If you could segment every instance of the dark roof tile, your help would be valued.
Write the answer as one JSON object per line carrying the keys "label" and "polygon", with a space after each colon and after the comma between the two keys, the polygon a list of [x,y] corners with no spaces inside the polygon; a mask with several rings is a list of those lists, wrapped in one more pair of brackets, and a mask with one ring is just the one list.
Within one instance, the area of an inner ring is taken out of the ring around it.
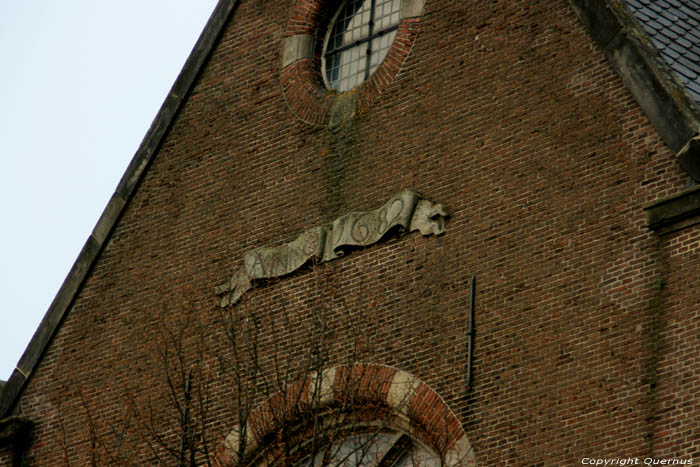
{"label": "dark roof tile", "polygon": [[698,96],[700,96],[700,84],[694,81],[690,81],[687,86],[692,92]]}
{"label": "dark roof tile", "polygon": [[647,16],[653,19],[654,19],[658,18],[659,14],[653,10],[645,6],[636,11],[644,13]]}
{"label": "dark roof tile", "polygon": [[[676,39],[676,41],[670,42],[672,43],[668,46],[682,56],[685,52],[687,49],[679,44]],[[668,66],[673,66],[670,62]]]}
{"label": "dark roof tile", "polygon": [[657,47],[661,50],[665,49],[671,42],[670,38],[664,35],[659,34],[653,37],[652,36],[652,40]]}
{"label": "dark roof tile", "polygon": [[651,18],[641,11],[637,11],[636,14],[637,18],[643,23],[644,23],[650,20]]}
{"label": "dark roof tile", "polygon": [[686,57],[682,56],[677,60],[676,67],[678,69],[681,65],[687,67],[687,68],[692,70],[696,73],[700,74],[700,64],[697,63],[687,59]]}
{"label": "dark roof tile", "polygon": [[683,21],[687,20],[688,18],[687,14],[684,13],[683,9],[674,9],[672,10],[662,11],[661,15],[671,20],[672,22],[677,23],[682,20]]}
{"label": "dark roof tile", "polygon": [[625,0],[626,5],[634,15],[659,51],[662,58],[666,63],[676,74],[679,80],[685,87],[688,95],[700,106],[700,0]]}
{"label": "dark roof tile", "polygon": [[657,12],[660,13],[666,9],[667,9],[671,6],[663,0],[656,0],[656,1],[649,2],[648,7]]}
{"label": "dark roof tile", "polygon": [[[685,66],[679,62],[675,64],[674,68],[685,85],[687,82],[685,81],[695,80],[698,76],[697,71]],[[684,80],[683,77],[687,78],[687,80]]]}
{"label": "dark roof tile", "polygon": [[683,47],[687,49],[693,46],[692,42],[691,42],[682,36],[678,38],[677,42]]}
{"label": "dark roof tile", "polygon": [[657,33],[657,31],[653,28],[647,24],[646,23],[642,25],[644,29],[650,36],[655,37]]}
{"label": "dark roof tile", "polygon": [[[695,44],[697,45],[700,44],[700,31],[695,30],[693,31],[688,31],[684,36]],[[696,51],[700,50],[700,47],[693,47]]]}
{"label": "dark roof tile", "polygon": [[673,24],[671,26],[664,31],[661,32],[666,33],[670,31],[674,33],[676,35],[682,35],[686,34],[687,31],[677,25]]}
{"label": "dark roof tile", "polygon": [[670,48],[667,48],[663,50],[662,54],[667,61],[668,64],[669,60],[672,62],[676,60],[676,59],[680,57],[680,54],[679,54]]}
{"label": "dark roof tile", "polygon": [[650,20],[646,22],[646,24],[657,31],[661,31],[661,30],[665,29],[663,25],[654,20]]}
{"label": "dark roof tile", "polygon": [[662,24],[664,27],[668,28],[674,25],[670,20],[666,18],[662,15],[659,15],[657,18],[658,23]]}
{"label": "dark roof tile", "polygon": [[677,32],[670,28],[669,28],[660,32],[657,36],[664,37],[668,38],[669,40],[674,41],[679,37],[679,34],[684,34],[684,32]]}
{"label": "dark roof tile", "polygon": [[689,50],[682,55],[685,57],[689,60],[690,60],[696,63],[700,63],[700,55],[696,54],[696,53]]}
{"label": "dark roof tile", "polygon": [[689,15],[689,17],[697,21],[700,21],[700,9],[692,10],[694,9],[687,9],[683,10]]}

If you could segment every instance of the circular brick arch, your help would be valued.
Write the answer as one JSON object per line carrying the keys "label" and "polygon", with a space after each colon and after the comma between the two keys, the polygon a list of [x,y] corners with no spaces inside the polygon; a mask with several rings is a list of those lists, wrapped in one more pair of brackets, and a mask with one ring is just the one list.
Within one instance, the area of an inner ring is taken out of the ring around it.
{"label": "circular brick arch", "polygon": [[[324,84],[321,72],[321,56],[325,37],[333,15],[343,2],[336,0],[296,0],[291,12],[282,43],[282,59],[280,75],[284,98],[291,111],[300,119],[313,125],[332,125],[336,122],[338,114],[347,115],[364,111],[382,92],[392,81],[399,71],[410,51],[417,35],[422,18],[424,0],[402,0],[401,18],[395,37],[384,60],[370,78],[352,90],[341,93],[328,89]],[[346,110],[348,99],[352,106],[352,113]]]}
{"label": "circular brick arch", "polygon": [[[413,375],[388,366],[373,364],[358,364],[350,366],[341,365],[325,369],[321,375],[314,373],[291,386],[286,393],[274,396],[252,410],[244,427],[237,425],[226,437],[217,450],[215,465],[226,466],[235,465],[240,458],[248,459],[264,449],[264,440],[280,431],[279,418],[294,418],[294,414],[310,410],[312,399],[317,398],[320,407],[329,407],[352,398],[374,407],[386,407],[391,413],[390,423],[391,427],[409,434],[440,454],[446,465],[458,467],[473,467],[477,465],[473,450],[460,422],[441,397],[431,388]],[[242,456],[238,453],[242,436],[246,436]],[[279,417],[283,413],[289,417]]]}

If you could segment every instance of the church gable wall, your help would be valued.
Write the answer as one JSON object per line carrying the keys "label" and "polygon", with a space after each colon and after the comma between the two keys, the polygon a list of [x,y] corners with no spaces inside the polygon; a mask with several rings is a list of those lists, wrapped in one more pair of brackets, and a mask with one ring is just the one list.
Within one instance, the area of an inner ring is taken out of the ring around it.
{"label": "church gable wall", "polygon": [[[338,113],[316,125],[298,118],[280,79],[282,42],[295,2],[241,1],[70,311],[20,399],[24,416],[37,422],[28,458],[33,465],[104,463],[118,451],[131,461],[153,462],[153,451],[164,456],[149,430],[157,430],[166,446],[179,446],[180,435],[167,378],[180,385],[190,369],[207,400],[206,437],[214,450],[241,421],[234,346],[256,345],[261,376],[244,404],[251,408],[269,399],[281,375],[304,377],[312,360],[327,368],[356,362],[383,365],[414,375],[435,391],[460,421],[480,465],[572,465],[589,456],[691,455],[694,449],[676,450],[673,434],[665,447],[653,444],[655,428],[672,426],[673,415],[651,424],[667,388],[659,378],[692,369],[674,370],[657,339],[676,346],[693,345],[688,330],[696,323],[681,312],[696,302],[696,282],[683,280],[697,270],[691,231],[663,241],[646,227],[642,206],[683,189],[687,178],[566,1],[426,1],[415,41],[398,72],[379,94],[348,104],[327,93]],[[245,253],[290,242],[307,230],[328,224],[348,213],[372,211],[406,188],[449,212],[442,236],[393,229],[372,245],[347,248],[337,260],[310,262],[289,275],[256,281],[237,304],[222,308],[216,290],[242,266]],[[469,315],[471,278],[475,278],[472,379],[469,391]],[[674,408],[683,411],[692,387],[691,377]],[[689,441],[693,427],[685,424],[680,438]],[[664,307],[673,326],[658,321]]]}

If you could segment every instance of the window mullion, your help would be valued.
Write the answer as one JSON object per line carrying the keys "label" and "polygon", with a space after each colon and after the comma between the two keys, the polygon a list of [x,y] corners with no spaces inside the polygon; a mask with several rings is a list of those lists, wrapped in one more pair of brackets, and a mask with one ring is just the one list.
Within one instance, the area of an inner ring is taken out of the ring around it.
{"label": "window mullion", "polygon": [[370,41],[383,35],[398,29],[398,25],[395,25],[388,28],[379,31],[372,34],[367,37],[349,44],[339,47],[330,51],[326,52],[326,57],[330,57],[355,47],[359,47],[362,43]]}
{"label": "window mullion", "polygon": [[377,465],[379,467],[390,467],[394,466],[408,454],[412,446],[410,438],[406,435],[402,435],[394,442],[392,446],[380,460]]}
{"label": "window mullion", "polygon": [[[390,42],[398,29],[400,21],[392,20],[399,12],[396,5],[400,8],[401,2],[395,3],[384,0],[346,0],[332,26],[324,47],[324,54],[322,58],[325,69],[324,77],[329,87],[344,92],[368,80],[372,74],[377,68],[390,49]],[[346,32],[351,35],[347,37],[352,43],[346,43],[336,38]],[[363,58],[361,48],[366,48]]]}
{"label": "window mullion", "polygon": [[369,32],[367,45],[366,58],[365,72],[364,81],[368,80],[370,74],[371,54],[371,48],[372,42],[371,38],[374,32],[374,21],[376,4],[376,0],[371,0],[371,4],[369,24]]}

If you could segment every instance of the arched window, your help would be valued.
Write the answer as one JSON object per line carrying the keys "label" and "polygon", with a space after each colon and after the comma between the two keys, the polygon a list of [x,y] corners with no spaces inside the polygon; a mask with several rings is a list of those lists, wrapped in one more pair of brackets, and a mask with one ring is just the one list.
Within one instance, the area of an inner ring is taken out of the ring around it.
{"label": "arched window", "polygon": [[412,437],[407,434],[387,429],[377,430],[369,429],[368,431],[351,433],[337,440],[329,442],[321,447],[315,454],[306,456],[295,465],[302,467],[323,467],[327,466],[340,467],[439,467],[441,463],[438,455]]}
{"label": "arched window", "polygon": [[311,375],[287,388],[284,392],[272,397],[250,413],[245,424],[236,426],[224,439],[217,452],[218,465],[282,467],[434,467],[448,465],[454,467],[476,467],[476,461],[472,448],[459,421],[442,399],[426,384],[409,374],[387,366],[371,364],[339,365]]}

